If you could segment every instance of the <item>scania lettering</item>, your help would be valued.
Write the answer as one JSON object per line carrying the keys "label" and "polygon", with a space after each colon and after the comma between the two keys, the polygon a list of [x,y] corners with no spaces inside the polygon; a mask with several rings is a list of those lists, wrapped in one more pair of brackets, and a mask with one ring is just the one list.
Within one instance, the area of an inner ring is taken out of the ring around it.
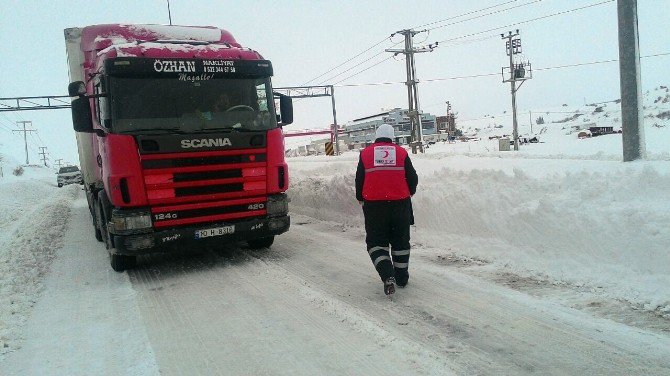
{"label": "scania lettering", "polygon": [[106,24],[65,29],[65,37],[70,77],[69,94],[72,98],[72,114],[85,190],[96,238],[103,243],[109,253],[112,268],[119,272],[134,266],[137,255],[200,247],[206,244],[220,245],[222,239],[245,240],[251,248],[270,247],[275,236],[288,231],[290,224],[286,192],[289,182],[288,168],[284,158],[283,126],[292,123],[292,99],[272,91],[272,64],[257,52],[239,44],[229,32],[213,27]]}
{"label": "scania lettering", "polygon": [[181,142],[181,148],[198,148],[202,147],[225,146],[232,146],[230,139],[226,138],[220,139],[205,139],[183,140]]}

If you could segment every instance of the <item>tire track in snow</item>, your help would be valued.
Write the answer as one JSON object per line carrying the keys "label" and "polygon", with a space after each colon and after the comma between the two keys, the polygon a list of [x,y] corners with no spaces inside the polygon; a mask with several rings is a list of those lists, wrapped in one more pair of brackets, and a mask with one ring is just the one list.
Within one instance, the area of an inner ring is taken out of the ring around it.
{"label": "tire track in snow", "polygon": [[[131,280],[139,294],[144,318],[162,374],[181,374],[186,370],[191,374],[225,373],[232,374],[285,374],[289,375],[348,374],[384,375],[398,373],[426,374],[421,367],[406,362],[407,354],[392,343],[382,345],[371,339],[369,333],[360,333],[307,298],[318,294],[302,288],[303,281],[292,274],[286,274],[276,265],[258,259],[234,245],[224,244],[225,250],[209,250],[204,253],[157,255],[141,260],[149,263],[131,272]],[[173,355],[186,348],[200,354],[190,358],[186,356],[175,359]],[[166,322],[159,318],[165,315],[171,318]],[[215,359],[217,363],[209,363],[208,359]]]}
{"label": "tire track in snow", "polygon": [[[581,373],[606,374],[627,374],[631,373],[662,374],[670,370],[670,363],[666,361],[668,339],[621,325],[590,317],[579,312],[533,298],[415,257],[411,263],[414,272],[407,289],[397,291],[393,304],[380,305],[381,284],[377,281],[370,288],[377,292],[373,294],[361,289],[366,274],[376,277],[365,252],[363,239],[357,230],[343,232],[338,225],[302,216],[294,216],[294,221],[302,223],[304,227],[296,226],[263,256],[313,285],[322,286],[326,294],[363,311],[377,320],[390,324],[387,328],[396,335],[424,346],[461,365],[465,373],[497,374],[502,373],[531,373],[539,371],[549,374]],[[323,276],[313,271],[328,270]]]}

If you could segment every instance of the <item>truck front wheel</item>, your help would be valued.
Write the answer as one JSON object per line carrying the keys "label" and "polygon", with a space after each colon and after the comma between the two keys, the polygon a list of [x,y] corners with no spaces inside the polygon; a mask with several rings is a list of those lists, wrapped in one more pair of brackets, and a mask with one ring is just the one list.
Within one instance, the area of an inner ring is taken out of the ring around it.
{"label": "truck front wheel", "polygon": [[274,240],[274,236],[271,236],[267,237],[252,239],[247,240],[247,245],[248,243],[249,248],[253,249],[268,248],[273,244]]}
{"label": "truck front wheel", "polygon": [[136,264],[136,256],[114,254],[110,254],[110,263],[113,270],[118,272],[122,272],[128,269],[134,268]]}
{"label": "truck front wheel", "polygon": [[95,224],[94,225],[94,232],[96,240],[100,242],[103,242],[103,239],[101,231],[97,228]]}

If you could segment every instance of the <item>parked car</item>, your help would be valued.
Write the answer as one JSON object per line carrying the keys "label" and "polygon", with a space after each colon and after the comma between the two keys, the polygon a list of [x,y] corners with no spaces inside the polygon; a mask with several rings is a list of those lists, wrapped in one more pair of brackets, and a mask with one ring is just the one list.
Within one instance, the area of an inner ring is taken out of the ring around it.
{"label": "parked car", "polygon": [[68,166],[64,167],[61,167],[57,173],[57,183],[58,187],[62,187],[63,185],[74,184],[83,184],[83,178],[81,172],[77,166]]}

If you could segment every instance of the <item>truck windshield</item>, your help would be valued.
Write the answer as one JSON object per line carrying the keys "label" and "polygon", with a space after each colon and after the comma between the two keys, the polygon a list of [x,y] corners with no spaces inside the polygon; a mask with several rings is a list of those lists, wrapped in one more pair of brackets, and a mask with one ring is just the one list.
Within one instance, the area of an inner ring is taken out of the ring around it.
{"label": "truck windshield", "polygon": [[59,173],[64,173],[77,172],[79,171],[78,167],[74,166],[70,166],[68,167],[62,167],[59,169]]}
{"label": "truck windshield", "polygon": [[185,133],[204,132],[211,130],[232,129],[243,131],[248,130],[267,130],[277,127],[274,106],[269,78],[234,78],[199,80],[184,80],[172,78],[136,78],[110,77],[110,93],[113,131],[117,133],[140,133],[152,131],[176,131]]}

